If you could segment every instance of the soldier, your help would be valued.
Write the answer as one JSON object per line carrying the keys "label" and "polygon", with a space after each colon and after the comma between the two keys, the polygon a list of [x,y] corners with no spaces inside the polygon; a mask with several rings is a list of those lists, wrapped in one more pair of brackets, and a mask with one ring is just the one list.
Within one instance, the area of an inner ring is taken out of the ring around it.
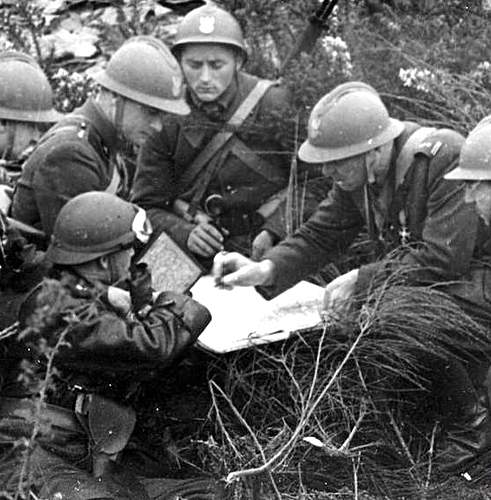
{"label": "soldier", "polygon": [[[133,201],[147,210],[155,231],[159,233],[165,231],[185,250],[205,261],[224,248],[239,248],[249,253],[254,238],[276,206],[276,200],[269,198],[287,186],[290,160],[286,144],[281,144],[276,137],[289,135],[279,127],[279,117],[288,104],[288,93],[274,82],[257,78],[242,71],[247,54],[241,28],[232,15],[214,5],[209,4],[193,10],[185,16],[179,26],[172,50],[179,60],[187,85],[187,99],[192,111],[186,118],[167,116],[161,132],[152,135],[141,150],[134,184]],[[305,212],[314,209],[307,202]]]}
{"label": "soldier", "polygon": [[2,295],[2,303],[0,309],[0,330],[11,324],[16,318],[16,305],[21,298],[20,293],[25,292],[42,277],[41,254],[31,245],[27,244],[23,234],[27,229],[30,238],[34,241],[41,236],[30,228],[20,227],[17,221],[6,218],[11,205],[13,188],[20,174],[24,162],[43,133],[63,116],[53,108],[53,93],[47,78],[35,60],[29,55],[15,51],[5,51],[0,54],[0,235],[0,288]]}
{"label": "soldier", "polygon": [[464,282],[449,285],[448,291],[459,299],[461,307],[485,324],[491,327],[491,307],[490,296],[487,291],[491,285],[488,262],[491,257],[491,234],[490,230],[491,212],[491,154],[491,143],[490,139],[491,127],[491,116],[486,116],[471,132],[462,147],[458,167],[445,175],[445,179],[465,181],[465,200],[474,206],[479,218],[479,224],[475,240],[474,260]]}
{"label": "soldier", "polygon": [[[362,82],[349,82],[335,88],[316,104],[309,119],[308,137],[299,150],[300,159],[314,163],[325,162],[325,174],[334,177],[334,187],[317,211],[295,234],[268,251],[260,262],[254,262],[237,253],[221,254],[215,258],[214,271],[219,283],[227,286],[242,285],[258,285],[265,296],[272,297],[333,260],[345,250],[364,225],[380,247],[382,256],[398,246],[400,252],[397,258],[383,258],[343,274],[327,285],[324,297],[324,309],[327,314],[343,314],[355,298],[362,298],[398,269],[405,270],[406,283],[414,285],[444,283],[461,279],[470,271],[472,258],[475,250],[478,221],[472,206],[465,202],[463,184],[443,179],[445,174],[456,166],[464,138],[452,130],[426,128],[391,118],[376,91]],[[449,428],[448,465],[454,468],[464,467],[476,454],[489,446],[489,420],[486,409],[481,403],[465,369],[452,359],[441,373],[450,367],[460,382],[446,406],[461,409],[461,421],[456,423],[455,440]],[[464,431],[458,426],[464,422]]]}
{"label": "soldier", "polygon": [[[211,319],[208,310],[187,296],[171,292],[152,293],[148,274],[140,269],[129,271],[135,241],[148,241],[151,230],[143,210],[109,193],[87,192],[72,198],[61,210],[57,219],[47,256],[54,265],[52,275],[30,293],[21,307],[19,318],[22,337],[2,341],[7,353],[2,362],[2,382],[0,404],[0,424],[3,454],[0,476],[3,491],[16,490],[22,465],[16,462],[23,455],[17,439],[37,437],[31,445],[30,471],[41,498],[65,498],[73,500],[100,499],[131,499],[218,498],[214,483],[206,479],[183,481],[160,479],[138,479],[120,465],[125,448],[132,435],[136,417],[132,403],[136,403],[137,385],[156,376],[160,370],[169,366],[194,342]],[[52,362],[51,383],[37,418],[42,425],[36,434],[31,434],[38,390],[46,376],[48,355]]]}
{"label": "soldier", "polygon": [[165,45],[153,37],[139,36],[128,40],[112,56],[105,70],[96,74],[94,78],[101,88],[96,97],[88,100],[84,105],[55,126],[43,137],[27,163],[15,191],[11,213],[16,219],[41,229],[50,237],[56,217],[62,206],[75,195],[93,190],[115,193],[125,197],[129,188],[127,171],[122,163],[120,153],[125,141],[139,145],[152,129],[160,129],[163,112],[186,114],[189,110],[182,98],[183,87],[179,65]]}
{"label": "soldier", "polygon": [[[456,164],[464,137],[448,129],[423,128],[412,122],[403,122],[390,118],[384,105],[373,88],[361,82],[350,82],[337,87],[316,103],[309,120],[308,139],[299,150],[300,159],[314,163],[325,162],[324,173],[334,178],[334,188],[315,214],[295,235],[268,252],[263,262],[241,266],[239,272],[222,277],[225,284],[269,284],[263,291],[271,296],[279,293],[333,259],[333,253],[343,251],[365,225],[383,253],[404,243],[405,252],[399,264],[415,268],[410,278],[415,284],[459,279],[468,269],[473,250],[472,239],[477,223],[473,209],[464,201],[462,185],[445,181],[442,176]],[[344,306],[351,296],[368,289],[374,277],[395,270],[382,260],[349,272],[327,285],[325,307],[329,310]],[[417,246],[408,244],[413,241],[425,243]],[[225,257],[225,262],[231,262],[231,255]]]}
{"label": "soldier", "polygon": [[[53,107],[53,97],[52,90],[46,76],[35,60],[29,55],[15,51],[7,51],[0,54],[0,152],[1,156],[0,169],[0,183],[11,187],[20,173],[21,165],[43,132],[62,117]],[[3,189],[0,198],[0,208],[6,214],[11,202],[8,190]]]}

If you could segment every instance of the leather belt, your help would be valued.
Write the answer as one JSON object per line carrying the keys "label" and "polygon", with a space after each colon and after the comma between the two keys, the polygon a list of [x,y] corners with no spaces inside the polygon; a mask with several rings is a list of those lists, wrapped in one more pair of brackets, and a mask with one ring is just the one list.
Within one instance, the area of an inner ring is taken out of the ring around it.
{"label": "leather belt", "polygon": [[[73,412],[65,408],[50,404],[46,404],[41,407],[40,415],[41,419],[48,421],[53,426],[76,433],[85,434],[85,432],[80,425]],[[36,406],[34,401],[28,398],[0,397],[0,418],[20,418],[32,423],[36,413]]]}

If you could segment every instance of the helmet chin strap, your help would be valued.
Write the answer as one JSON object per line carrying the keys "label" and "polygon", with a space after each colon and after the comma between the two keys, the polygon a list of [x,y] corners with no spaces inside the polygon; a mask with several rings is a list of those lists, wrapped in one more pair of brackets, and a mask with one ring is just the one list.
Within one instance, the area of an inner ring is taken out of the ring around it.
{"label": "helmet chin strap", "polygon": [[2,159],[5,160],[11,159],[14,147],[16,134],[16,126],[13,122],[9,121],[5,121],[5,125],[7,136],[6,144],[4,149],[2,153]]}
{"label": "helmet chin strap", "polygon": [[368,184],[373,184],[376,182],[376,178],[373,166],[373,162],[369,160],[369,154],[365,154],[364,156],[364,160],[365,168],[367,176],[367,180]]}
{"label": "helmet chin strap", "polygon": [[125,109],[126,102],[124,98],[119,95],[115,95],[115,107],[114,118],[115,126],[118,138],[121,142],[125,142],[125,137],[123,131],[123,124]]}

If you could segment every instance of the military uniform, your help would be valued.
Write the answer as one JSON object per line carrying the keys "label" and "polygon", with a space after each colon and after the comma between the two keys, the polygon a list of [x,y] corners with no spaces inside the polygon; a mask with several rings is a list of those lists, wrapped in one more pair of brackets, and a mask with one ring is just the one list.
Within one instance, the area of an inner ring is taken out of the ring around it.
{"label": "military uniform", "polygon": [[[172,112],[187,114],[189,110],[183,98],[182,76],[178,64],[165,44],[154,37],[141,35],[130,38],[113,54],[105,69],[95,74],[94,79],[102,88],[101,106],[91,98],[79,109],[67,117],[45,135],[27,163],[14,196],[12,215],[23,222],[41,227],[49,238],[51,234],[57,214],[66,202],[78,194],[90,191],[104,191],[127,198],[131,176],[120,155],[126,152],[121,150],[124,129],[131,135],[125,119],[125,108],[129,100],[140,105],[133,109],[149,128],[159,126],[155,119],[159,114],[152,111]],[[138,134],[148,133],[143,125],[135,126]],[[150,109],[155,117],[151,120],[147,114]],[[110,96],[108,101],[104,95]]]}
{"label": "military uniform", "polygon": [[[166,231],[183,249],[194,224],[172,212],[172,204],[177,197],[190,203],[197,185],[186,180],[188,167],[216,133],[222,129],[258,81],[255,77],[239,71],[236,80],[215,103],[200,103],[189,94],[187,99],[193,112],[187,117],[168,116],[162,131],[151,136],[140,152],[133,190],[132,200],[146,209],[156,233]],[[212,177],[200,201],[201,211],[205,199],[212,195],[220,195],[224,210],[219,219],[220,225],[226,228],[232,236],[248,235],[250,239],[261,228],[263,221],[256,210],[272,196],[287,186],[290,164],[288,145],[279,141],[278,115],[287,105],[287,90],[275,85],[270,88],[230,141],[219,153],[219,166]]]}
{"label": "military uniform", "polygon": [[[189,297],[168,292],[161,293],[145,313],[132,313],[126,318],[110,305],[102,288],[93,286],[69,271],[61,271],[56,279],[46,280],[29,295],[20,311],[21,328],[33,327],[21,341],[10,340],[2,366],[6,379],[2,385],[2,396],[0,400],[0,431],[4,452],[9,448],[15,453],[3,457],[10,466],[0,469],[2,489],[16,488],[20,468],[16,465],[20,449],[13,446],[19,437],[31,437],[33,407],[30,389],[18,381],[21,360],[27,359],[40,369],[32,373],[34,386],[45,374],[34,347],[41,337],[53,348],[66,327],[65,343],[55,356],[54,366],[58,370],[53,389],[49,393],[47,406],[41,413],[51,426],[40,429],[31,461],[31,469],[42,496],[52,498],[56,492],[72,500],[82,500],[96,498],[138,499],[157,498],[166,499],[177,498],[174,494],[192,498],[214,498],[215,487],[208,480],[182,483],[170,480],[145,480],[117,467],[114,457],[123,455],[135,424],[135,414],[130,405],[134,403],[137,386],[174,362],[196,339],[210,320],[209,312]],[[78,321],[65,320],[75,314]],[[193,489],[199,493],[197,497],[191,495]]]}
{"label": "military uniform", "polygon": [[[472,204],[465,203],[463,183],[444,179],[444,175],[457,165],[464,137],[448,129],[430,130],[423,140],[410,142],[420,129],[414,124],[405,123],[404,132],[395,139],[393,157],[383,186],[371,185],[353,192],[344,191],[336,185],[315,213],[295,234],[267,252],[263,258],[274,262],[272,285],[258,288],[267,297],[275,296],[342,254],[364,226],[368,227],[379,248],[382,258],[359,267],[353,298],[362,300],[391,275],[399,271],[406,284],[437,286],[452,296],[456,303],[475,318],[491,323],[491,296],[489,292],[489,266],[482,262],[491,258],[491,231],[480,222]],[[451,472],[464,471],[480,453],[489,448],[490,425],[487,402],[491,385],[491,376],[484,377],[489,365],[489,349],[469,338],[464,351],[456,358],[445,348],[437,356],[408,343],[408,349],[417,349],[419,362],[427,368],[423,376],[432,383],[434,400],[440,408],[439,418],[443,419],[445,434],[439,448],[439,466]],[[384,336],[384,327],[380,325],[380,335]],[[397,247],[399,252],[388,255]]]}
{"label": "military uniform", "polygon": [[[365,225],[373,226],[374,236],[383,248],[383,254],[402,244],[404,249],[398,263],[412,269],[409,279],[414,284],[441,282],[460,279],[469,271],[475,245],[478,223],[473,207],[464,202],[464,192],[462,184],[444,180],[443,175],[456,165],[463,139],[461,135],[446,129],[430,131],[424,139],[404,151],[404,145],[418,129],[417,125],[405,122],[405,130],[395,141],[394,154],[383,186],[370,185],[366,193],[361,189],[354,192],[346,192],[335,186],[326,200],[321,204],[316,212],[295,234],[267,253],[264,258],[274,261],[274,285],[263,289],[264,293],[273,296],[288,288],[296,282],[322,266],[332,261],[345,250]],[[365,294],[375,277],[383,279],[389,272],[394,271],[395,262],[382,259],[361,267],[356,286],[357,294]],[[402,152],[408,156],[406,165],[398,169],[397,161]]]}
{"label": "military uniform", "polygon": [[[239,72],[237,80],[212,106],[189,97],[192,113],[186,117],[168,117],[161,133],[155,134],[143,146],[139,157],[133,192],[133,201],[147,210],[156,232],[166,231],[177,243],[186,248],[186,242],[194,224],[172,213],[172,203],[177,198],[190,202],[193,195],[193,185],[186,182],[186,169],[197,155],[233,114],[258,81],[256,77]],[[220,155],[221,166],[211,180],[200,202],[214,194],[222,196],[226,211],[221,223],[235,235],[247,232],[242,224],[249,215],[252,223],[252,215],[269,196],[286,186],[288,177],[289,158],[281,153],[286,148],[266,134],[264,122],[272,110],[280,111],[287,103],[285,90],[275,86],[270,89],[236,134],[248,149],[240,148],[232,139]],[[269,115],[271,125],[274,114]],[[230,215],[230,221],[224,220]]]}
{"label": "military uniform", "polygon": [[20,221],[42,229],[49,236],[52,232],[55,219],[61,208],[68,200],[80,193],[91,191],[105,191],[116,193],[120,185],[123,169],[118,168],[116,160],[117,132],[114,126],[103,114],[99,107],[93,100],[89,100],[83,106],[51,128],[40,141],[35,150],[27,161],[15,191],[11,211],[12,216]]}

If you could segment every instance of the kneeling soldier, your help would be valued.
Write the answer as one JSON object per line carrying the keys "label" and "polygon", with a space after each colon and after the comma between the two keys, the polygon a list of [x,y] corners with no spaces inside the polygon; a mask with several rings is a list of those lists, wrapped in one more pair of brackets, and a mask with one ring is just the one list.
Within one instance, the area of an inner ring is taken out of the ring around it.
{"label": "kneeling soldier", "polygon": [[[164,479],[136,479],[117,465],[135,427],[135,386],[154,376],[157,370],[167,367],[195,341],[211,319],[208,310],[187,296],[170,292],[152,293],[148,274],[140,269],[129,271],[135,241],[148,239],[151,231],[144,211],[108,193],[88,192],[75,197],[63,207],[55,224],[53,237],[46,256],[54,263],[51,279],[46,279],[28,295],[20,310],[19,321],[23,332],[18,340],[11,337],[3,342],[7,362],[3,362],[4,380],[0,402],[0,430],[5,460],[12,460],[7,470],[0,467],[0,484],[5,488],[17,488],[21,468],[18,438],[31,438],[30,470],[41,497],[79,499],[106,498],[122,499],[175,498],[176,494],[189,498],[197,498],[187,493],[199,491],[199,498],[215,498],[215,485],[207,479],[182,482]],[[37,398],[44,390],[46,397],[39,407]]]}

